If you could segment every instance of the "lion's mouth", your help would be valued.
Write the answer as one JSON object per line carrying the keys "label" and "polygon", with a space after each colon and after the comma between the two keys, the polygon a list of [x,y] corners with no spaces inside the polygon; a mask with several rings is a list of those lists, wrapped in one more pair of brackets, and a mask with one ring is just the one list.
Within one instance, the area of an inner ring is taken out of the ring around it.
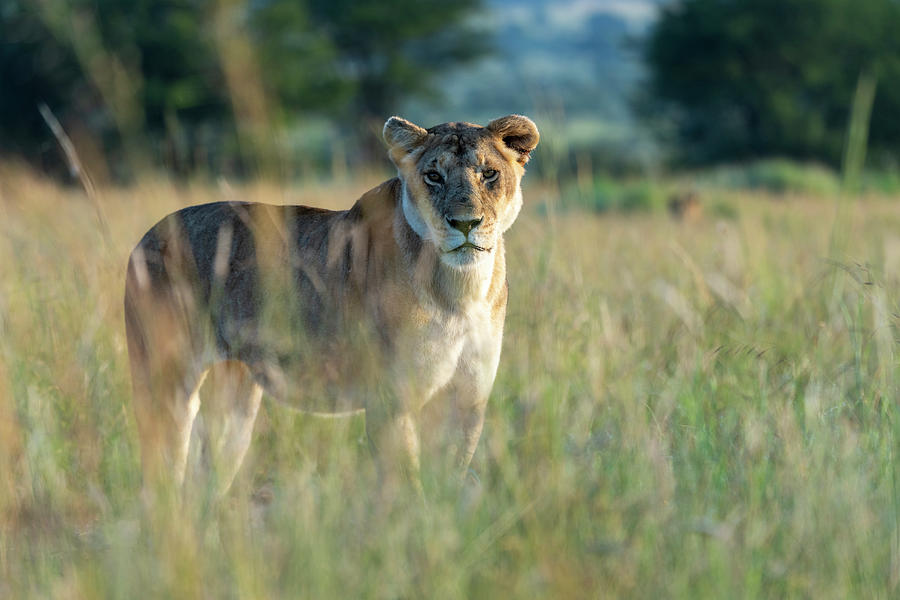
{"label": "lion's mouth", "polygon": [[475,244],[467,240],[466,242],[448,252],[456,252],[460,251],[464,249],[473,249],[482,252],[486,252],[490,250],[489,248],[482,247]]}

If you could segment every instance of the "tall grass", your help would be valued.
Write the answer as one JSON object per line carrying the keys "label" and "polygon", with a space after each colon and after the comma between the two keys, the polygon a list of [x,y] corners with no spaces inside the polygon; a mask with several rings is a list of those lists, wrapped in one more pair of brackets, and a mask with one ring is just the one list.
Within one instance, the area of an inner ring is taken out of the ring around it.
{"label": "tall grass", "polygon": [[849,232],[842,256],[828,256],[832,205],[810,198],[775,204],[745,193],[738,219],[673,222],[660,213],[604,216],[573,210],[548,217],[535,207],[557,198],[537,185],[526,191],[528,208],[508,235],[510,300],[501,365],[473,468],[479,479],[462,492],[424,471],[429,504],[379,504],[362,418],[319,421],[264,401],[250,455],[226,501],[207,522],[179,512],[151,522],[141,516],[140,477],[120,302],[127,253],[147,227],[176,207],[227,197],[345,207],[374,180],[308,188],[183,186],[147,180],[130,189],[102,189],[97,199],[112,232],[104,243],[93,205],[77,191],[59,189],[16,169],[0,172],[0,597],[304,597],[314,598],[679,597],[849,597],[894,595],[900,581],[898,359],[898,291],[900,287],[900,206],[881,199],[854,203],[839,226]]}

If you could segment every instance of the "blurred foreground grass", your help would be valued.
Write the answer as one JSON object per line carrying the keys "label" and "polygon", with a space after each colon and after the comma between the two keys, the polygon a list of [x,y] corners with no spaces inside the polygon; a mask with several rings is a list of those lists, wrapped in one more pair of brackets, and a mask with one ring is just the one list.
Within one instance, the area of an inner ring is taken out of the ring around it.
{"label": "blurred foreground grass", "polygon": [[[510,300],[503,354],[484,433],[473,466],[481,480],[461,497],[448,484],[429,482],[430,507],[402,506],[384,513],[371,494],[375,479],[361,418],[322,421],[264,402],[250,455],[214,525],[204,528],[182,513],[165,522],[141,524],[138,496],[140,481],[121,308],[125,260],[132,246],[159,217],[184,205],[231,198],[345,207],[377,179],[289,190],[260,184],[236,189],[145,181],[131,189],[102,191],[96,207],[78,192],[66,191],[16,170],[0,171],[0,597],[566,598],[585,597],[849,597],[894,595],[900,582],[898,351],[900,271],[900,202],[856,199],[836,213],[836,199],[793,198],[789,203],[733,192],[718,201],[733,204],[728,221],[709,213],[690,222],[675,222],[659,213],[626,216],[555,210],[556,195],[535,185],[525,193],[529,207],[508,235]],[[107,236],[98,225],[98,209],[110,228]]]}

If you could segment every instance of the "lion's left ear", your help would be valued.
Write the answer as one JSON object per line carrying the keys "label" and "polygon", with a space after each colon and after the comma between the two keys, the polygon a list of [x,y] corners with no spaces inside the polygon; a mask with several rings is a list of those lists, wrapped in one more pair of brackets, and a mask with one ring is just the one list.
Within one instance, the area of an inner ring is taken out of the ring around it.
{"label": "lion's left ear", "polygon": [[493,120],[487,125],[488,129],[501,139],[506,146],[518,153],[518,162],[523,165],[528,162],[532,150],[537,146],[540,136],[535,123],[527,117],[520,115],[509,115]]}

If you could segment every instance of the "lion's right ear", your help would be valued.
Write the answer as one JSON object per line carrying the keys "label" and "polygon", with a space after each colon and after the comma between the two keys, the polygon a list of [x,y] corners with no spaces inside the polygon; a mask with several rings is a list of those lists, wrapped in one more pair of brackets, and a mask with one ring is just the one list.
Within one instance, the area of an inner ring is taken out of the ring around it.
{"label": "lion's right ear", "polygon": [[395,164],[406,155],[422,143],[427,135],[427,131],[407,120],[396,116],[391,116],[384,125],[383,136],[390,149],[390,155]]}

